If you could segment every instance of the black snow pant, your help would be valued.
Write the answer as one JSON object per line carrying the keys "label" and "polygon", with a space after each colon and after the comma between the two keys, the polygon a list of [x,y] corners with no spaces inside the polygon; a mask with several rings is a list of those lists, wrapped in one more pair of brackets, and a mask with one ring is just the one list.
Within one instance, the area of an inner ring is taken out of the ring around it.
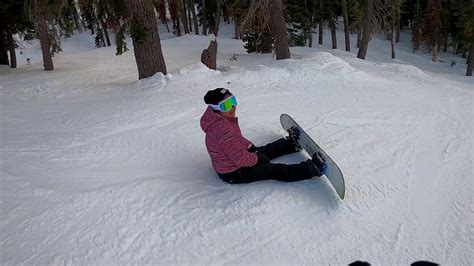
{"label": "black snow pant", "polygon": [[[263,180],[267,180],[271,179],[288,182],[292,182],[302,180],[309,179],[313,177],[309,169],[307,162],[302,162],[298,164],[264,163],[258,163],[257,165],[250,167],[243,167],[231,173],[219,174],[218,172],[219,177],[224,181],[232,184],[247,183]],[[268,156],[270,160],[284,155],[296,152],[295,148],[291,142],[284,137],[262,147],[255,148],[259,151]]]}

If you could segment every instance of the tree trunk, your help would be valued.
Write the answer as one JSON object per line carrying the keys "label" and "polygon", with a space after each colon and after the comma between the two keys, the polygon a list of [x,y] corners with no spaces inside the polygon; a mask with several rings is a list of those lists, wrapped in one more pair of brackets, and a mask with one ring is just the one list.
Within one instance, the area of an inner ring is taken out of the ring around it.
{"label": "tree trunk", "polygon": [[358,30],[357,31],[357,45],[356,43],[357,48],[360,48],[361,38],[362,40],[362,34],[360,29]]}
{"label": "tree trunk", "polygon": [[181,31],[180,22],[179,18],[175,21],[175,25],[176,33],[178,37],[181,36],[182,36]]}
{"label": "tree trunk", "polygon": [[34,0],[35,12],[35,23],[36,31],[40,40],[40,44],[42,52],[44,67],[44,71],[50,71],[54,69],[52,58],[50,50],[50,41],[45,14],[43,0]]}
{"label": "tree trunk", "polygon": [[331,29],[332,45],[332,49],[337,49],[337,41],[336,30],[336,26],[333,20],[332,19],[329,23],[330,31]]}
{"label": "tree trunk", "polygon": [[103,19],[100,19],[101,23],[104,33],[107,46],[111,46],[111,42],[109,36],[107,26],[105,22],[104,23]]}
{"label": "tree trunk", "polygon": [[185,7],[184,0],[179,0],[178,5],[178,9],[181,17],[184,33],[185,34],[189,34],[190,32],[188,26],[188,21],[186,13],[186,9]]}
{"label": "tree trunk", "polygon": [[345,40],[345,50],[349,52],[350,50],[350,44],[349,25],[348,18],[347,5],[347,1],[345,0],[341,0],[343,15],[344,26]]}
{"label": "tree trunk", "polygon": [[319,45],[323,45],[323,39],[324,31],[323,22],[321,22],[319,23],[318,36],[318,41]]}
{"label": "tree trunk", "polygon": [[82,32],[83,31],[83,27],[82,29],[81,26],[79,15],[78,12],[76,8],[76,6],[74,6],[73,14],[73,18],[76,28],[79,32]]}
{"label": "tree trunk", "polygon": [[[98,43],[98,47],[100,48],[101,47],[105,47],[106,45],[104,35],[105,37],[104,31],[103,31],[98,19],[96,20],[97,36],[101,36],[100,40],[99,38],[100,43]],[[97,43],[96,44],[97,46]]]}
{"label": "tree trunk", "polygon": [[400,42],[400,38],[401,22],[401,18],[399,14],[397,20],[396,35],[396,43],[399,43]]}
{"label": "tree trunk", "polygon": [[4,28],[2,24],[0,24],[0,64],[3,65],[9,65],[8,52],[7,46],[5,42],[4,43],[5,38],[4,34],[6,33]]}
{"label": "tree trunk", "polygon": [[185,6],[185,11],[187,15],[188,21],[189,31],[192,32],[193,32],[193,22],[190,9],[189,7],[190,5],[190,1],[188,0],[184,0]]}
{"label": "tree trunk", "polygon": [[9,49],[10,55],[10,64],[11,68],[17,68],[17,63],[15,47],[15,43],[11,32],[7,32],[7,41]]}
{"label": "tree trunk", "polygon": [[439,43],[435,42],[431,52],[432,52],[432,62],[436,62],[437,61],[438,51],[438,44]]}
{"label": "tree trunk", "polygon": [[136,26],[143,26],[146,30],[148,36],[135,36],[131,39],[133,40],[134,52],[139,74],[139,79],[143,79],[151,76],[158,72],[160,72],[166,75],[167,74],[166,67],[161,47],[160,39],[156,22],[154,10],[152,4],[147,0],[126,0],[126,6],[132,23],[140,23]]}
{"label": "tree trunk", "polygon": [[445,34],[444,39],[444,45],[443,52],[447,52],[448,42],[448,38],[447,34]]}
{"label": "tree trunk", "polygon": [[194,0],[189,0],[189,3],[188,8],[190,9],[192,16],[195,32],[196,35],[199,35],[199,29],[198,22],[196,14]]}
{"label": "tree trunk", "polygon": [[259,41],[257,43],[256,52],[263,53],[272,53],[272,48],[273,40],[272,35],[270,32],[266,31],[262,33],[261,33],[259,37]]}
{"label": "tree trunk", "polygon": [[214,30],[214,34],[217,38],[219,29],[221,17],[222,5],[222,0],[217,0],[217,4],[216,19]]}
{"label": "tree trunk", "polygon": [[282,0],[274,0],[270,6],[270,13],[272,16],[270,24],[270,28],[275,41],[275,47],[276,59],[278,60],[290,58],[290,52],[288,42],[288,38],[286,25],[283,14],[283,7]]}
{"label": "tree trunk", "polygon": [[395,27],[394,29],[392,29],[391,47],[391,58],[394,59],[395,59],[395,49],[396,37],[396,33],[397,31]]}
{"label": "tree trunk", "polygon": [[83,27],[84,31],[88,31],[86,30],[88,29],[86,24],[84,20],[85,19],[80,18],[80,21],[82,25],[82,29]]}
{"label": "tree trunk", "polygon": [[234,35],[235,39],[241,39],[240,27],[240,23],[241,23],[239,19],[236,17],[234,17]]}
{"label": "tree trunk", "polygon": [[[178,0],[171,0],[169,1],[168,2],[169,14],[170,14],[172,22],[173,22],[173,33],[177,35],[175,36],[181,36],[180,17],[180,13],[182,12],[179,12]],[[130,0],[126,0],[128,1]]]}
{"label": "tree trunk", "polygon": [[170,29],[167,21],[166,12],[167,14],[166,7],[166,1],[164,0],[154,0],[153,3],[157,13],[160,20],[166,27],[168,33],[170,33]]}
{"label": "tree trunk", "polygon": [[308,47],[313,47],[313,41],[312,32],[312,28],[310,27],[307,31]]}
{"label": "tree trunk", "polygon": [[444,45],[443,52],[447,52],[448,42],[448,40],[450,16],[451,11],[450,8],[451,7],[450,0],[448,0],[446,6],[447,6],[447,10],[446,10],[448,14],[445,16],[445,20],[444,37]]}
{"label": "tree trunk", "polygon": [[[207,35],[208,26],[207,25],[206,19],[203,19],[202,22],[202,27],[203,27],[202,31],[203,35]],[[206,0],[202,0],[202,9],[204,14],[202,14],[205,18],[206,16],[205,17],[206,7]]]}
{"label": "tree trunk", "polygon": [[304,14],[306,18],[307,19],[308,19],[310,23],[307,24],[304,30],[306,37],[306,38],[308,41],[308,47],[312,47],[312,27],[313,17],[310,13],[308,9],[308,5],[307,0],[304,0],[304,7],[305,11]]}
{"label": "tree trunk", "polygon": [[468,61],[467,68],[466,76],[472,76],[474,61],[474,45],[471,45],[469,51]]}
{"label": "tree trunk", "polygon": [[363,26],[363,35],[361,41],[359,50],[357,56],[359,58],[365,60],[367,54],[368,44],[370,40],[370,36],[371,34],[370,30],[371,26],[371,20],[372,16],[373,4],[372,0],[364,0],[364,14],[365,16]]}
{"label": "tree trunk", "polygon": [[164,23],[167,29],[167,30],[169,34],[170,30],[167,20],[165,20]]}

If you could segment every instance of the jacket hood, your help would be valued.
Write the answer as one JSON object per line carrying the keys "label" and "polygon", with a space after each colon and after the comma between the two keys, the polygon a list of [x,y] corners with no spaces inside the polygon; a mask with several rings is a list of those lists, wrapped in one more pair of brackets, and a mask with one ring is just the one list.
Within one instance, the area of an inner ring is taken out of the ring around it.
{"label": "jacket hood", "polygon": [[237,118],[228,118],[221,116],[216,113],[209,107],[207,107],[207,108],[200,120],[200,125],[202,129],[205,133],[207,133],[218,123],[226,122],[227,121],[231,122],[233,121],[237,122]]}

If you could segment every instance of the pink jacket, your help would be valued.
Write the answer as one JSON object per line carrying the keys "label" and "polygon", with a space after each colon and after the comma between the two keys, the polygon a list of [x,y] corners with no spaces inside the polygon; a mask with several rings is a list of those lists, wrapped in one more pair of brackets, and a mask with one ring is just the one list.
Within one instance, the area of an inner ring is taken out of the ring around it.
{"label": "pink jacket", "polygon": [[217,173],[223,174],[232,172],[242,167],[250,167],[257,164],[258,158],[256,154],[246,150],[253,144],[242,136],[238,123],[238,118],[226,118],[215,113],[209,106],[201,118],[200,123],[202,130],[206,133],[205,140],[207,149],[212,161],[212,166]]}

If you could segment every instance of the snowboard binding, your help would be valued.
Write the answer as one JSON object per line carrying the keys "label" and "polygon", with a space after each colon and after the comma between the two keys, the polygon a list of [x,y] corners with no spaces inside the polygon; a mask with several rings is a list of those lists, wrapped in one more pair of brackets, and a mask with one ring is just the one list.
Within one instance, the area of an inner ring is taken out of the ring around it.
{"label": "snowboard binding", "polygon": [[301,146],[298,141],[301,133],[299,128],[298,128],[294,126],[287,130],[289,135],[286,138],[292,143],[295,148],[295,151],[299,151],[301,150]]}

